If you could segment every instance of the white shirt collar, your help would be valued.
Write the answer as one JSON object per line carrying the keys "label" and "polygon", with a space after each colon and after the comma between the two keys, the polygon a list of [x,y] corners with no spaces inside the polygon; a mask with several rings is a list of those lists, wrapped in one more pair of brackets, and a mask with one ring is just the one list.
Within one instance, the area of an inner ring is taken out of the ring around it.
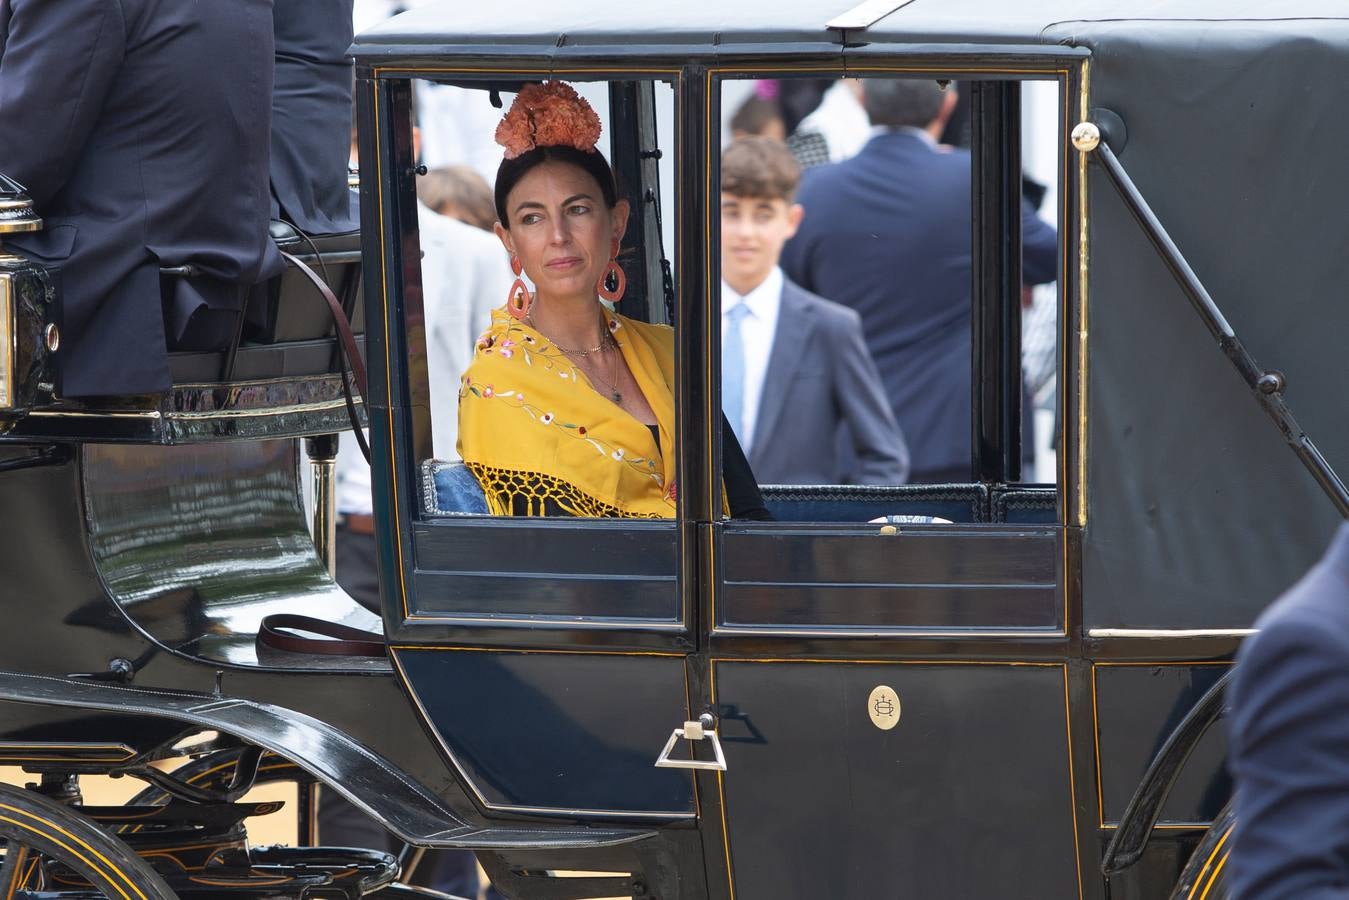
{"label": "white shirt collar", "polygon": [[766,278],[746,295],[741,295],[723,280],[722,285],[722,312],[723,316],[738,303],[744,303],[752,315],[759,319],[775,319],[777,309],[780,303],[784,280],[784,276],[780,267],[774,266]]}

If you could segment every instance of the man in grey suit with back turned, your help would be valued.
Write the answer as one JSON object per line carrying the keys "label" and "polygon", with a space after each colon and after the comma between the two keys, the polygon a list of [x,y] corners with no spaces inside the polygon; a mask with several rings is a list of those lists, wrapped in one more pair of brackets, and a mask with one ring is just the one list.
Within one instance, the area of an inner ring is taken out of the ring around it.
{"label": "man in grey suit with back turned", "polygon": [[793,201],[801,170],[785,144],[770,138],[750,137],[736,140],[723,152],[721,174],[722,363],[723,409],[743,448],[758,481],[764,484],[902,484],[908,476],[906,443],[891,413],[856,313],[804,290],[786,280],[777,264],[783,245],[801,222],[802,210]]}
{"label": "man in grey suit with back turned", "polygon": [[[797,235],[785,246],[781,265],[789,277],[807,289],[819,291],[860,314],[893,411],[910,444],[914,482],[965,482],[971,478],[971,363],[972,221],[970,152],[936,143],[956,104],[954,88],[943,93],[933,81],[920,79],[863,79],[863,103],[876,132],[857,155],[839,163],[808,169],[798,197],[807,215]],[[1054,229],[1023,202],[1022,217],[1023,280],[1030,285],[1053,281],[1057,269],[1057,238]]]}
{"label": "man in grey suit with back turned", "polygon": [[[284,265],[269,237],[268,152],[273,79],[272,0],[187,3],[176,0],[0,0],[0,171],[26,185],[46,230],[7,238],[5,246],[58,272],[61,285],[60,394],[69,397],[159,392],[169,388],[168,342],[184,349],[221,349],[232,339],[248,286],[280,272]],[[176,279],[161,301],[160,267],[191,266],[197,277]]]}

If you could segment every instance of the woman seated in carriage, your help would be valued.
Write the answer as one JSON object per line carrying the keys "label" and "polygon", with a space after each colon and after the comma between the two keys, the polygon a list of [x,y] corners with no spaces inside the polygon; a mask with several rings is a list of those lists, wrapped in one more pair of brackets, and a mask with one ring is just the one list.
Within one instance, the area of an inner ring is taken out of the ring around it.
{"label": "woman seated in carriage", "polygon": [[[601,302],[620,303],[626,280],[617,258],[631,207],[620,195],[612,169],[596,148],[602,126],[592,107],[567,84],[551,82],[523,87],[498,127],[495,138],[506,149],[495,183],[496,232],[509,254],[516,279],[504,308],[497,310],[460,385],[458,451],[485,491],[489,513],[499,515],[673,518],[676,502],[674,330],[624,317]],[[767,518],[753,474],[730,428],[724,428],[727,507],[735,518]],[[527,275],[536,288],[531,294],[521,274]]]}

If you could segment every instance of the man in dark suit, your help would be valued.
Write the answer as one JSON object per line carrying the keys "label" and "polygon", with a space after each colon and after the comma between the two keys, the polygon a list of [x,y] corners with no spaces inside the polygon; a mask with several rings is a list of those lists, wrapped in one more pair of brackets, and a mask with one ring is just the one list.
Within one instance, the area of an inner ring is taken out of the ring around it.
{"label": "man in dark suit", "polygon": [[[912,79],[863,80],[863,102],[876,133],[856,156],[836,164],[808,169],[798,198],[807,213],[800,230],[784,249],[781,265],[790,279],[860,313],[869,347],[880,371],[893,413],[909,443],[913,482],[968,481],[971,474],[971,161],[969,152],[936,144],[955,104],[954,89],[942,92],[933,81]],[[1023,210],[1023,279],[1029,284],[1049,282],[1056,276],[1057,234],[1026,205]]]}
{"label": "man in dark suit", "polygon": [[[232,336],[247,287],[280,271],[283,263],[268,238],[268,159],[273,57],[271,0],[187,4],[169,0],[0,0],[0,170],[26,185],[46,230],[7,239],[7,247],[60,272],[62,396],[116,395],[162,391],[170,385],[165,335],[182,345],[216,345]],[[163,308],[159,269],[191,265],[199,277],[178,279]]]}
{"label": "man in dark suit", "polygon": [[762,136],[734,140],[722,154],[721,239],[723,345],[723,408],[760,484],[901,484],[908,478],[908,459],[904,439],[891,414],[856,313],[806,291],[786,280],[777,264],[782,247],[801,222],[802,209],[792,201],[801,176],[799,166],[783,142]]}
{"label": "man in dark suit", "polygon": [[1257,620],[1258,632],[1241,648],[1230,693],[1230,768],[1236,783],[1236,821],[1228,864],[1231,896],[1245,900],[1314,900],[1349,897],[1349,526],[1342,525],[1323,559]]}
{"label": "man in dark suit", "polygon": [[350,144],[353,66],[346,54],[353,37],[353,0],[275,0],[274,18],[276,59],[271,148],[272,217],[286,220],[307,234],[336,234],[356,230],[347,178]]}

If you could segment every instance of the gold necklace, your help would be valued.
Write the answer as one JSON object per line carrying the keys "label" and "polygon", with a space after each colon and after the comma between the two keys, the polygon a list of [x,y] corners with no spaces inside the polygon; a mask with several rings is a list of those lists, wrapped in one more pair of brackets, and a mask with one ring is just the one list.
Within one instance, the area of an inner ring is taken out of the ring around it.
{"label": "gold necklace", "polygon": [[609,393],[610,399],[616,404],[621,404],[622,396],[617,387],[618,371],[618,359],[614,358],[611,365],[611,378],[607,381],[597,372],[593,375],[601,381],[606,383]]}
{"label": "gold necklace", "polygon": [[[594,348],[584,349],[571,349],[564,347],[542,332],[535,324],[530,314],[526,313],[525,320],[530,327],[547,337],[554,347],[569,357],[574,356],[585,359],[592,355],[611,348],[618,349],[617,343],[608,329],[608,323],[602,318],[602,333],[600,342]],[[621,404],[622,395],[617,386],[618,374],[618,358],[613,358],[611,365],[611,378],[607,381],[597,371],[593,373],[592,384],[594,380],[599,380],[607,386],[609,397],[615,404]]]}
{"label": "gold necklace", "polygon": [[[565,354],[574,355],[585,358],[602,350],[612,341],[611,335],[602,326],[602,333],[600,342],[592,348],[584,349],[576,349],[564,347],[550,337],[549,339],[553,346]],[[527,313],[525,319],[529,326],[540,333],[544,333],[535,325],[531,315]]]}

